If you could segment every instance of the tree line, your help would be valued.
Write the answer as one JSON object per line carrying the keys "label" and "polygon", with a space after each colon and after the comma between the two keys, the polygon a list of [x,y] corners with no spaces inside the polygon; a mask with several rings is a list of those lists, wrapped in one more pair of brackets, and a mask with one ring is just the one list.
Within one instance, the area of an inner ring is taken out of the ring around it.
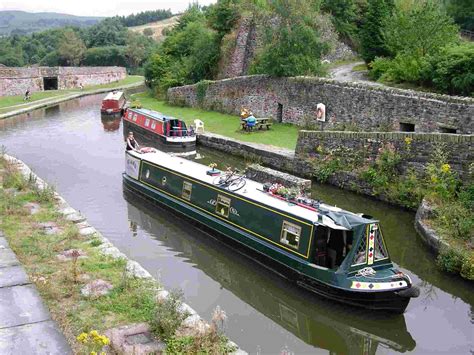
{"label": "tree line", "polygon": [[88,27],[67,26],[62,28],[46,30],[28,35],[15,34],[7,37],[0,38],[0,63],[7,66],[22,66],[33,65],[56,66],[75,66],[79,65],[92,66],[106,66],[110,65],[125,66],[134,71],[141,66],[151,54],[156,44],[153,40],[141,34],[129,31],[126,26],[138,25],[152,21],[156,21],[173,16],[170,10],[157,10],[155,11],[147,11],[122,17],[107,18],[92,26]]}

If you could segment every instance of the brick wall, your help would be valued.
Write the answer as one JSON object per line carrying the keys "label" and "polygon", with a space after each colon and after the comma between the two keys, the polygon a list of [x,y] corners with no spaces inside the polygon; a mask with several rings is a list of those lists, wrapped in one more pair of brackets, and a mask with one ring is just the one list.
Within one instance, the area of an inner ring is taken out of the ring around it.
{"label": "brick wall", "polygon": [[168,99],[172,104],[196,107],[201,106],[207,109],[238,115],[242,106],[251,108],[257,116],[279,119],[279,103],[282,111],[281,121],[302,125],[315,122],[316,105],[320,102],[326,104],[326,128],[337,127],[342,124],[354,124],[362,130],[376,131],[381,130],[399,131],[401,124],[413,124],[416,132],[442,132],[447,129],[455,129],[456,133],[469,134],[474,133],[474,98],[458,97],[391,88],[376,87],[352,83],[342,83],[329,79],[306,77],[284,78],[274,78],[259,75],[239,77],[210,82],[203,100],[198,100],[196,93],[196,84],[168,89]]}
{"label": "brick wall", "polygon": [[81,83],[84,86],[103,84],[114,82],[126,78],[126,69],[122,67],[46,67],[22,68],[2,67],[0,70],[0,96],[23,95],[28,88],[30,92],[43,91],[43,77],[58,77],[58,89],[69,89],[78,88]]}

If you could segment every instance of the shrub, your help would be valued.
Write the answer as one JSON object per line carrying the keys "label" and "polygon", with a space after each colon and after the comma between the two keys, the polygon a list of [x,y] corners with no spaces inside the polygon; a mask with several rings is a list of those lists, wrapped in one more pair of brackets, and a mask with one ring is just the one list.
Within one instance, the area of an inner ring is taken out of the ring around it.
{"label": "shrub", "polygon": [[153,332],[165,341],[172,338],[182,323],[189,315],[189,313],[181,311],[183,295],[182,291],[174,290],[169,293],[167,298],[157,303],[155,315],[151,323],[151,328]]}
{"label": "shrub", "polygon": [[445,247],[441,249],[437,259],[438,264],[443,270],[454,273],[458,273],[461,271],[464,259],[463,253],[461,249],[452,247]]}

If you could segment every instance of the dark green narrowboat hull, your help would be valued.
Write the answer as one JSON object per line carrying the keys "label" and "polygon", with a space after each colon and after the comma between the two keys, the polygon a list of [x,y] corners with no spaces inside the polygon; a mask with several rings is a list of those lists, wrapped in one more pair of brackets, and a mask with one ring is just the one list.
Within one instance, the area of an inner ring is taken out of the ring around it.
{"label": "dark green narrowboat hull", "polygon": [[323,270],[316,269],[311,273],[307,272],[311,268],[298,257],[286,252],[271,244],[263,242],[258,238],[240,229],[194,207],[168,194],[163,193],[156,189],[148,186],[130,177],[124,173],[123,177],[124,189],[140,195],[146,199],[186,217],[199,227],[238,249],[238,251],[249,257],[256,262],[277,273],[300,286],[323,297],[343,303],[368,309],[388,311],[398,313],[403,313],[413,295],[409,294],[411,289],[400,291],[393,290],[374,292],[351,291],[347,289],[334,286],[329,283],[335,279],[335,275]]}

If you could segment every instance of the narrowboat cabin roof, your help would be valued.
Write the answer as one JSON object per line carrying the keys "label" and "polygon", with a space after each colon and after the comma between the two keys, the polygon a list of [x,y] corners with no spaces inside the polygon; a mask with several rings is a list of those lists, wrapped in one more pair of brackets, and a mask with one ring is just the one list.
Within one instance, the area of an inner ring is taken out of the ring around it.
{"label": "narrowboat cabin roof", "polygon": [[141,108],[133,108],[129,110],[131,110],[134,112],[141,114],[148,117],[164,121],[173,120],[178,120],[178,118],[173,117],[165,115],[159,112],[152,110]]}
{"label": "narrowboat cabin roof", "polygon": [[114,92],[109,92],[103,100],[105,101],[106,100],[116,101],[120,100],[123,96],[124,95],[122,91],[112,91]]}
{"label": "narrowboat cabin roof", "polygon": [[[371,223],[377,223],[378,221],[371,219],[365,218],[357,214],[341,209],[337,207],[321,203],[318,208],[318,212],[274,197],[263,190],[263,185],[246,177],[246,184],[244,188],[233,192],[233,194],[239,195],[247,199],[255,201],[259,203],[305,219],[314,224],[318,224],[326,226],[333,229],[345,230],[349,230],[356,226]],[[171,170],[176,173],[181,174],[189,178],[212,185],[215,177],[211,176],[206,173],[210,168],[202,164],[157,151],[158,152],[142,153],[128,152],[139,158]]]}

